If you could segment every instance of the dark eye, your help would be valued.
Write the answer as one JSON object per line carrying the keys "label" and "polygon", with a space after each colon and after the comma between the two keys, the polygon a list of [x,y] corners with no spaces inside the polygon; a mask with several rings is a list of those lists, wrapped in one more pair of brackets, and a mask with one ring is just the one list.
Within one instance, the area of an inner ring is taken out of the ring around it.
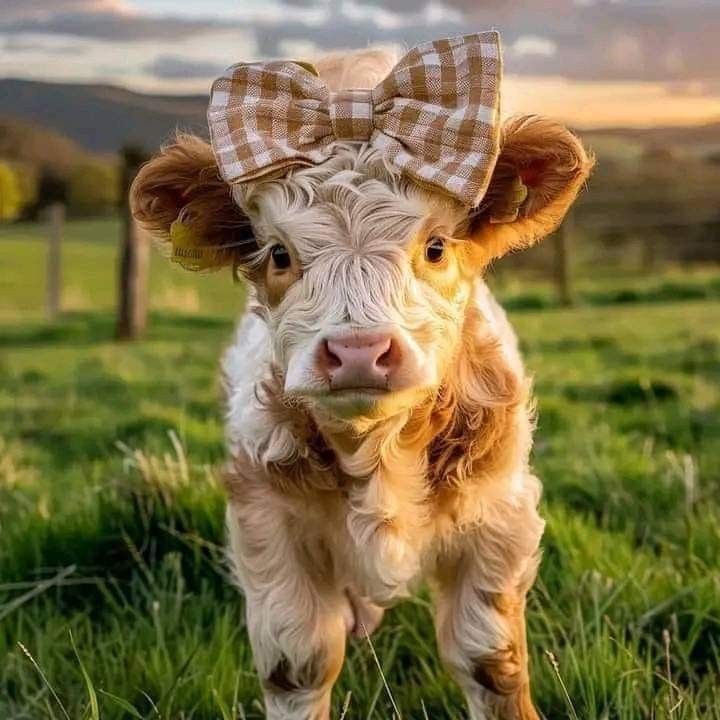
{"label": "dark eye", "polygon": [[438,263],[444,258],[445,252],[445,241],[438,237],[432,237],[427,242],[425,246],[425,259],[431,263]]}
{"label": "dark eye", "polygon": [[270,253],[274,266],[278,269],[283,270],[291,267],[291,257],[286,247],[281,244],[276,244],[271,248]]}

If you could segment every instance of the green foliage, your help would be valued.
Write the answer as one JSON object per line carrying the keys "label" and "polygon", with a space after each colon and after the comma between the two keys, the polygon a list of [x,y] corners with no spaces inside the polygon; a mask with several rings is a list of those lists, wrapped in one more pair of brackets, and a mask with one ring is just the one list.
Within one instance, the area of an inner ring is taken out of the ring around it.
{"label": "green foliage", "polygon": [[30,122],[0,117],[0,157],[15,169],[19,183],[21,199],[20,203],[23,213],[34,217],[38,210],[54,202],[71,202],[72,211],[80,215],[103,215],[117,207],[119,198],[118,173],[116,166],[102,156],[91,154],[66,137],[49,129]]}
{"label": "green foliage", "polygon": [[79,162],[91,156],[78,145],[63,135],[48,128],[42,127],[24,119],[4,118],[0,117],[0,156],[10,161],[24,164],[61,177],[67,177],[72,167]]}
{"label": "green foliage", "polygon": [[38,179],[36,170],[32,165],[25,163],[16,163],[10,163],[15,171],[20,197],[20,205],[23,212],[30,208],[36,203],[38,194]]}
{"label": "green foliage", "polygon": [[[154,311],[146,341],[119,345],[113,341],[113,283],[116,222],[68,222],[66,294],[74,309],[55,326],[42,322],[42,249],[33,226],[22,224],[0,234],[11,261],[0,280],[0,671],[0,718],[47,718],[81,717],[216,720],[263,717],[238,595],[229,584],[223,554],[223,497],[216,481],[224,453],[216,360],[231,333],[242,295],[226,275],[189,275],[158,261],[153,266]],[[720,473],[720,305],[715,298],[681,292],[653,297],[650,289],[681,283],[711,289],[720,276],[713,270],[646,278],[618,277],[581,284],[598,301],[573,310],[553,308],[548,287],[523,277],[500,288],[506,298],[526,293],[543,302],[519,302],[513,316],[536,387],[540,416],[533,463],[546,488],[542,511],[548,522],[540,578],[529,599],[529,632],[535,698],[546,717],[591,720],[720,720]],[[438,661],[427,594],[391,610],[373,642],[402,717],[458,720],[465,716],[460,694]],[[368,643],[353,641],[335,696],[335,718],[350,691],[349,718],[390,718],[391,708]],[[638,290],[633,303],[605,303],[609,291]],[[569,691],[570,711],[559,677]]]}
{"label": "green foliage", "polygon": [[20,183],[14,169],[7,163],[0,162],[0,221],[14,220],[19,214],[22,206],[22,193]]}
{"label": "green foliage", "polygon": [[120,198],[119,174],[117,165],[97,161],[81,163],[74,167],[70,175],[69,182],[68,202],[72,211],[85,214],[100,214],[110,212],[117,208]]}

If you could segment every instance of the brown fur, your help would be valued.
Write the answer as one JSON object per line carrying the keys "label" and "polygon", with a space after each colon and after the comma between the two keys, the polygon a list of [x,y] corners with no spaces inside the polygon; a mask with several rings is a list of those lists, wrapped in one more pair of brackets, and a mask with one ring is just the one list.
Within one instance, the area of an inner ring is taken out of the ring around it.
{"label": "brown fur", "polygon": [[500,595],[491,599],[491,603],[508,622],[511,639],[506,646],[489,655],[474,660],[473,680],[488,690],[487,701],[489,706],[494,707],[498,717],[510,720],[539,720],[531,699],[523,600],[514,595]]}
{"label": "brown fur", "polygon": [[300,668],[293,668],[286,657],[282,657],[275,666],[267,679],[267,683],[274,688],[284,692],[313,689],[322,687],[327,681],[328,670],[325,666],[326,662],[324,657],[319,654],[312,657]]}
{"label": "brown fur", "polygon": [[[507,121],[503,127],[501,143],[502,149],[487,194],[472,219],[470,231],[472,237],[483,249],[486,263],[509,252],[529,247],[554,230],[560,223],[585,182],[595,162],[594,157],[588,154],[577,136],[557,122],[538,116],[522,116]],[[507,223],[490,223],[494,206],[503,203],[513,181],[527,169],[532,169],[532,180],[528,182],[528,198],[520,209],[518,221]]]}
{"label": "brown fur", "polygon": [[342,481],[342,475],[337,463],[335,454],[326,441],[313,418],[300,402],[293,398],[287,398],[282,391],[282,373],[275,367],[273,377],[260,385],[258,399],[270,414],[274,417],[276,422],[292,429],[292,434],[297,440],[296,451],[294,455],[283,462],[272,462],[266,468],[269,481],[281,491],[302,494],[312,490],[324,490],[338,488]]}
{"label": "brown fur", "polygon": [[517,648],[513,644],[509,644],[507,648],[500,650],[490,656],[475,660],[475,669],[473,675],[474,679],[480,684],[496,695],[505,696],[512,695],[518,692],[523,682],[523,674],[519,661]]}
{"label": "brown fur", "polygon": [[168,242],[171,223],[179,219],[188,224],[202,245],[214,247],[232,246],[234,251],[225,255],[228,266],[240,262],[257,250],[247,218],[233,201],[230,188],[221,178],[210,146],[200,138],[186,134],[178,134],[174,141],[162,148],[159,154],[141,168],[130,189],[130,205],[135,219],[162,241]]}
{"label": "brown fur", "polygon": [[435,485],[458,485],[497,476],[515,455],[517,447],[515,413],[523,409],[527,399],[527,390],[522,381],[509,368],[496,341],[481,342],[481,321],[476,312],[469,310],[466,318],[460,353],[454,369],[449,374],[433,413],[434,422],[428,449],[430,460],[429,474]]}

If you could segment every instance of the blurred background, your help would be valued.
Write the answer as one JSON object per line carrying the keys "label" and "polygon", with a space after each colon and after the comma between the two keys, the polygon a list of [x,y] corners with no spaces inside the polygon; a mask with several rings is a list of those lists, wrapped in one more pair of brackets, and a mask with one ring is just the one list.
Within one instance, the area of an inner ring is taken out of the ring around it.
{"label": "blurred background", "polygon": [[[569,225],[569,235],[582,234],[581,242],[560,238],[506,264],[522,266],[538,280],[556,280],[556,298],[541,288],[512,302],[571,302],[595,294],[584,283],[609,267],[607,291],[624,275],[634,273],[643,292],[659,292],[648,279],[681,267],[684,280],[718,260],[720,153],[720,56],[715,46],[720,28],[720,5],[712,0],[539,0],[535,2],[446,0],[439,2],[352,0],[214,0],[200,4],[162,0],[5,0],[0,18],[0,210],[5,240],[23,237],[22,254],[43,253],[44,247],[23,240],[47,238],[48,206],[61,203],[54,216],[67,251],[88,240],[96,253],[104,242],[109,265],[121,233],[117,220],[128,172],[178,128],[207,135],[204,117],[209,84],[224,68],[235,61],[273,57],[312,57],[325,52],[378,44],[407,46],[428,38],[462,33],[469,29],[496,27],[503,33],[505,53],[504,114],[534,112],[557,116],[578,131],[598,156],[598,168]],[[0,311],[43,312],[43,302],[74,310],[89,302],[112,305],[114,280],[76,282],[70,262],[64,279],[54,282],[65,304],[42,293],[41,265],[33,256],[33,292],[26,272],[24,296]],[[192,281],[176,287],[186,306],[199,306],[203,283]],[[166,281],[150,301],[157,306],[178,307],[173,283]],[[501,265],[499,279],[510,281]]]}
{"label": "blurred background", "polygon": [[[536,695],[548,718],[720,718],[718,627],[720,615],[720,419],[720,4],[715,0],[250,0],[0,0],[0,717],[86,717],[259,718],[258,695],[235,594],[228,584],[222,553],[222,494],[215,483],[223,451],[218,359],[244,302],[244,288],[226,274],[191,274],[167,263],[127,218],[126,190],[138,166],[178,129],[207,135],[204,117],[210,83],[228,64],[279,56],[301,59],[372,44],[410,46],[419,41],[490,28],[501,30],[505,54],[504,113],[550,114],[574,128],[598,157],[597,171],[561,229],[538,247],[497,262],[488,279],[518,329],[539,399],[539,424],[534,463],[547,488],[542,511],[549,519],[545,559],[529,608]],[[375,644],[398,707],[410,716],[462,717],[460,697],[437,663],[426,596],[392,613]],[[368,647],[353,648],[337,696],[337,705],[351,692],[351,717],[391,717],[393,710]]]}

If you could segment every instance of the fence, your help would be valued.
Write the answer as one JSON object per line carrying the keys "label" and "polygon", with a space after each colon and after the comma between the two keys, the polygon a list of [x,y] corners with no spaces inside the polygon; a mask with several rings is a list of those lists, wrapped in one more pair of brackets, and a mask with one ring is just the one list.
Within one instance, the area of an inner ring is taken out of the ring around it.
{"label": "fence", "polygon": [[121,176],[121,198],[123,198],[123,231],[121,259],[118,284],[119,290],[116,335],[120,340],[130,340],[140,337],[146,329],[148,304],[149,240],[133,220],[129,205],[129,189],[140,167],[147,157],[142,151],[132,148],[127,148],[122,152],[123,168]]}

